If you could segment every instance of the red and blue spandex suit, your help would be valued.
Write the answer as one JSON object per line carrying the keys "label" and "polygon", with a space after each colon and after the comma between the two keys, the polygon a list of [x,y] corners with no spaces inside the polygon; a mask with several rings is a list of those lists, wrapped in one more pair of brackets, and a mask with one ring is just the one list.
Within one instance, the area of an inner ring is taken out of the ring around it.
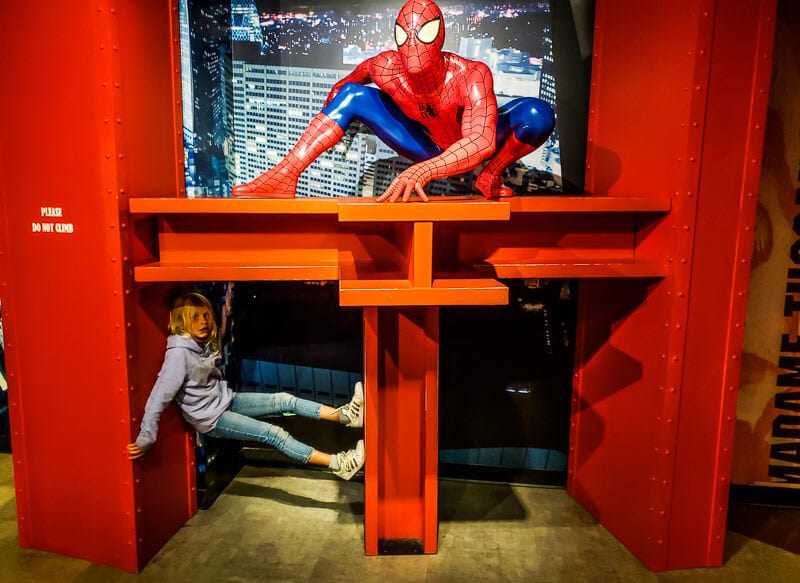
{"label": "red and blue spandex suit", "polygon": [[231,195],[289,198],[294,196],[299,176],[316,157],[339,141],[352,120],[360,120],[393,149],[414,163],[396,176],[378,201],[408,200],[413,193],[426,202],[425,185],[432,180],[467,172],[486,162],[476,181],[476,188],[487,198],[511,196],[514,192],[502,183],[501,176],[504,169],[542,144],[554,128],[555,114],[545,101],[531,97],[518,98],[498,109],[491,72],[486,65],[442,50],[444,39],[443,16],[438,6],[430,0],[410,0],[402,7],[395,24],[396,50],[383,52],[362,62],[350,73],[334,85],[321,112],[315,117],[297,143],[281,162],[251,182],[234,188]]}

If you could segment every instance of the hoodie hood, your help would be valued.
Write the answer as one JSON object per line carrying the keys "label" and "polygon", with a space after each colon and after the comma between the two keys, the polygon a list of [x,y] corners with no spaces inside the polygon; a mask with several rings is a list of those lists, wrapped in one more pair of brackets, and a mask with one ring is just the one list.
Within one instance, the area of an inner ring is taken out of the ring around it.
{"label": "hoodie hood", "polygon": [[197,354],[204,354],[210,351],[208,348],[201,347],[194,339],[188,336],[178,335],[170,335],[167,339],[167,350],[174,348],[185,348]]}

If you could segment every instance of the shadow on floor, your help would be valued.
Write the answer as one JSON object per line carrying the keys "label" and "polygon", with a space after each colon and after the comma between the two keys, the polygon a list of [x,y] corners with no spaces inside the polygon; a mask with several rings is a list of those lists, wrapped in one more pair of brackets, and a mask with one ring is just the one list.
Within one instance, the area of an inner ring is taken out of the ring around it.
{"label": "shadow on floor", "polygon": [[800,508],[777,507],[754,504],[733,503],[729,507],[727,523],[727,529],[749,537],[800,555]]}

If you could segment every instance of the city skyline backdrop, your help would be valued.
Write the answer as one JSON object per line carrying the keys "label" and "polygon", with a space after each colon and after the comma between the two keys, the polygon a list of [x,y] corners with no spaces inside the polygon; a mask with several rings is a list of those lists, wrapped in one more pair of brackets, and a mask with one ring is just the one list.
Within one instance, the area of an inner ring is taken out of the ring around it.
{"label": "city skyline backdrop", "polygon": [[[184,115],[184,139],[187,197],[228,196],[232,186],[249,181],[277,163],[294,144],[321,107],[332,85],[361,61],[384,50],[394,49],[393,23],[401,3],[357,2],[345,9],[321,2],[283,7],[281,2],[181,0],[181,45]],[[553,70],[549,2],[490,5],[438,2],[445,17],[446,37],[445,49],[487,64],[492,71],[499,104],[519,96],[538,96],[555,107],[556,85]],[[341,143],[322,155],[301,175],[296,196],[377,196],[387,187],[392,178],[410,164],[360,124],[352,124]],[[506,181],[521,194],[560,190],[560,150],[557,130],[541,148],[510,168]],[[426,190],[431,194],[473,194],[474,172],[432,182]]]}

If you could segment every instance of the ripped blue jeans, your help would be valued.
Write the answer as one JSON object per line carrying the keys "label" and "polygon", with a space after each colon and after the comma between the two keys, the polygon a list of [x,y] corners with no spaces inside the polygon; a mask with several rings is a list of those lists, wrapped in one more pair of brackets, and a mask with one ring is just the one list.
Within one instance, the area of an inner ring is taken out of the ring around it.
{"label": "ripped blue jeans", "polygon": [[322,404],[300,398],[284,392],[274,393],[240,393],[236,392],[230,406],[217,421],[216,427],[206,434],[212,437],[254,441],[270,445],[292,459],[306,464],[314,448],[295,439],[284,428],[256,418],[290,412],[313,419],[319,419]]}

